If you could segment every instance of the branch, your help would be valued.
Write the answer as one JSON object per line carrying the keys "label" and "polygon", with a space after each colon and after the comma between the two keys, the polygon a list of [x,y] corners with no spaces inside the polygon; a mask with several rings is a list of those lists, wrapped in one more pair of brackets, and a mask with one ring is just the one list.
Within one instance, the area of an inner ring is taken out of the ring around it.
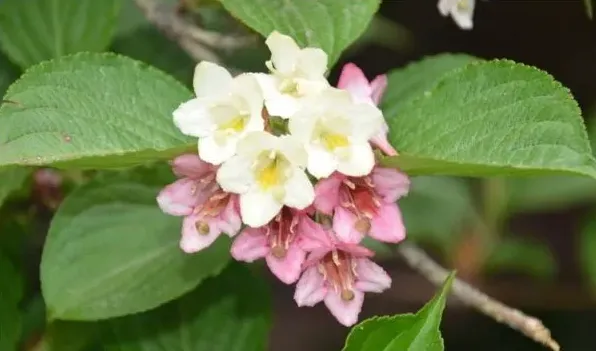
{"label": "branch", "polygon": [[[561,346],[552,338],[549,330],[536,318],[529,316],[518,310],[507,306],[479,291],[470,285],[456,278],[453,282],[451,292],[455,296],[464,303],[478,310],[499,322],[507,325],[555,351],[559,351]],[[439,285],[443,284],[449,273],[446,269],[442,267],[426,254],[422,249],[415,245],[407,242],[398,245],[397,252],[403,257],[407,264],[424,276],[435,285]]]}
{"label": "branch", "polygon": [[136,4],[144,14],[148,21],[154,25],[170,39],[177,42],[180,47],[191,57],[196,61],[206,60],[215,63],[221,63],[217,53],[213,49],[231,50],[245,47],[253,42],[253,38],[249,37],[230,36],[216,32],[205,30],[198,27],[179,13],[175,9],[161,3],[157,0],[135,0]]}

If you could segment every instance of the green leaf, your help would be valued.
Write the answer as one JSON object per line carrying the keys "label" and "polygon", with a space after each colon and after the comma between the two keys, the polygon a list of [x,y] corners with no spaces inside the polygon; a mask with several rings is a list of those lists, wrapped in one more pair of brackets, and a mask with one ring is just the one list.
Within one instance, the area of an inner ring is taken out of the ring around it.
{"label": "green leaf", "polygon": [[586,13],[586,14],[590,20],[593,19],[593,12],[594,14],[593,7],[593,1],[595,0],[583,0],[584,5]]}
{"label": "green leaf", "polygon": [[362,0],[356,1],[334,0],[306,0],[300,1],[278,0],[219,0],[231,14],[262,35],[267,36],[275,30],[294,38],[300,46],[322,48],[329,56],[329,67],[333,66],[342,52],[364,32],[379,7],[380,0]]}
{"label": "green leaf", "polygon": [[446,74],[456,69],[464,66],[479,59],[475,57],[464,54],[438,54],[440,55],[430,56],[410,64],[403,68],[395,69],[388,74],[388,88],[383,97],[382,107],[389,106],[393,110],[400,111],[401,107],[411,100],[424,95],[425,91],[430,89]]}
{"label": "green leaf", "polygon": [[367,350],[390,351],[415,350],[434,351],[443,350],[443,341],[439,329],[441,319],[447,296],[456,273],[451,273],[440,290],[433,299],[414,315],[406,314],[391,316],[374,317],[366,320],[354,327],[348,335],[343,351],[360,351]]}
{"label": "green leaf", "polygon": [[388,166],[398,167],[410,174],[433,174],[475,176],[502,175],[579,174],[596,177],[596,162],[593,157],[579,108],[568,90],[546,73],[535,68],[504,60],[475,62],[449,73],[432,88],[403,106],[390,100],[385,102],[385,113],[390,129],[389,139],[399,152],[399,156],[385,158],[383,163]]}
{"label": "green leaf", "polygon": [[49,319],[80,320],[99,320],[148,310],[174,299],[191,290],[207,277],[218,274],[229,261],[229,242],[224,238],[218,240],[208,249],[193,255],[184,254],[179,248],[181,219],[163,214],[159,209],[155,199],[159,189],[136,183],[114,182],[92,182],[76,190],[67,197],[53,218],[43,252],[41,266],[42,292],[48,308]]}
{"label": "green leaf", "polygon": [[0,350],[6,350],[8,351],[17,349],[17,344],[20,338],[22,325],[22,317],[18,305],[21,300],[23,293],[23,282],[21,276],[11,261],[0,251]]}
{"label": "green leaf", "polygon": [[506,238],[503,239],[493,247],[485,263],[485,268],[490,272],[495,273],[505,271],[511,271],[525,273],[537,278],[546,280],[551,279],[556,275],[557,267],[554,257],[548,247],[544,243],[520,239]]}
{"label": "green leaf", "polygon": [[473,205],[471,192],[465,180],[456,178],[442,177],[421,176],[412,178],[409,195],[399,200],[399,204],[407,231],[408,238],[421,242],[432,244],[437,248],[448,252],[450,247],[457,242],[457,234],[468,221],[475,219],[476,211]]}
{"label": "green leaf", "polygon": [[109,333],[104,339],[107,343],[105,351],[146,351],[155,350],[182,351],[186,350],[201,351],[261,351],[266,349],[268,335],[271,318],[271,298],[265,282],[255,276],[245,267],[239,264],[232,264],[217,277],[207,280],[191,293],[156,310],[141,314],[108,321]]}
{"label": "green leaf", "polygon": [[0,169],[0,207],[6,199],[12,192],[17,190],[21,188],[29,175],[31,170],[27,168],[17,167],[12,167],[4,169]]}
{"label": "green leaf", "polygon": [[579,176],[547,176],[548,177],[513,178],[507,180],[507,186],[509,195],[508,204],[508,211],[512,213],[524,211],[539,211],[563,209],[578,204],[585,203],[596,200],[596,180],[590,178]]}
{"label": "green leaf", "polygon": [[2,48],[11,60],[23,68],[28,67],[43,61],[78,52],[87,51],[102,51],[109,45],[116,26],[121,1],[117,0],[8,0],[3,0],[0,4],[0,32],[3,33],[0,43]]}
{"label": "green leaf", "polygon": [[592,215],[582,230],[581,229],[579,244],[579,255],[582,270],[587,281],[593,292],[596,293],[596,223]]}
{"label": "green leaf", "polygon": [[170,77],[140,62],[112,54],[83,53],[40,64],[30,69],[15,83],[9,88],[5,98],[15,102],[14,104],[4,104],[0,109],[0,124],[8,127],[0,129],[0,165],[52,165],[57,167],[86,168],[105,168],[129,166],[160,158],[169,158],[177,154],[193,141],[182,135],[172,122],[172,111],[182,102],[190,98],[191,94],[186,88]]}
{"label": "green leaf", "polygon": [[35,351],[81,351],[88,350],[88,348],[97,338],[100,331],[99,323],[88,322],[53,321],[47,328],[41,341],[36,346]]}

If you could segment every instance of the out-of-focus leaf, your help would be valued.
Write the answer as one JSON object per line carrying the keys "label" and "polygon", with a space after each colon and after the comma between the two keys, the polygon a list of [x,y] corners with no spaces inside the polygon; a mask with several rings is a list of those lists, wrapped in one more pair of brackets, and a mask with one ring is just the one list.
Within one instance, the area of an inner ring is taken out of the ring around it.
{"label": "out-of-focus leaf", "polygon": [[23,296],[23,282],[22,277],[19,272],[9,258],[0,251],[0,350],[15,351],[20,338],[22,326],[22,317],[18,306]]}
{"label": "out-of-focus leaf", "polygon": [[539,279],[549,280],[553,278],[557,271],[557,266],[554,258],[549,248],[544,243],[512,238],[505,238],[495,245],[485,263],[485,267],[489,272],[496,273],[506,271],[518,272],[527,274]]}
{"label": "out-of-focus leaf", "polygon": [[580,234],[579,247],[580,260],[582,267],[583,273],[592,289],[596,294],[596,221],[593,216],[591,216],[582,230]]}

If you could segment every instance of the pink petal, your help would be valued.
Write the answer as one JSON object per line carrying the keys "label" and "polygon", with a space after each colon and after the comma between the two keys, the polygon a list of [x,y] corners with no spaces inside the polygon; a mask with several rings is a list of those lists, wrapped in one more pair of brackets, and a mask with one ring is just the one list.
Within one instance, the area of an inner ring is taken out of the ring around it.
{"label": "pink petal", "polygon": [[330,177],[319,180],[315,187],[315,194],[314,207],[319,211],[330,216],[332,214],[335,207],[339,205],[339,190],[344,177],[338,173],[333,173]]}
{"label": "pink petal", "polygon": [[310,252],[307,258],[303,264],[303,269],[318,265],[320,262],[333,248],[320,248],[322,249],[317,249]]}
{"label": "pink petal", "polygon": [[398,154],[396,149],[391,145],[387,139],[387,131],[382,130],[384,131],[381,131],[370,139],[370,142],[388,156],[395,156]]}
{"label": "pink petal", "polygon": [[358,289],[365,292],[374,292],[379,293],[387,289],[391,286],[392,281],[388,274],[384,270],[384,269],[375,263],[368,259],[356,259],[356,274],[358,278],[355,286]]}
{"label": "pink petal", "polygon": [[372,89],[371,97],[374,103],[377,105],[379,104],[381,100],[385,90],[388,84],[387,76],[385,75],[379,75],[373,79],[370,83],[371,91]]}
{"label": "pink petal", "polygon": [[216,171],[212,165],[201,160],[198,155],[194,154],[184,154],[175,158],[171,163],[174,174],[180,177],[189,177],[195,179],[199,179],[207,173]]}
{"label": "pink petal", "polygon": [[305,270],[297,283],[294,298],[298,306],[313,306],[323,300],[328,291],[324,283],[324,279],[316,267],[312,267]]}
{"label": "pink petal", "polygon": [[301,217],[296,228],[297,238],[297,243],[303,250],[308,251],[331,248],[333,244],[328,232],[324,230],[321,224],[315,222],[307,216],[301,216]]}
{"label": "pink petal", "polygon": [[341,243],[341,242],[336,244],[336,249],[343,251],[350,254],[354,258],[358,258],[373,257],[375,252],[363,246],[357,244],[349,243]]}
{"label": "pink petal", "polygon": [[238,196],[236,195],[232,195],[228,203],[224,209],[216,219],[212,222],[219,227],[221,231],[225,233],[231,237],[235,236],[241,228],[242,224],[239,207]]}
{"label": "pink petal", "polygon": [[376,216],[371,220],[371,228],[369,232],[369,236],[377,240],[390,243],[397,243],[403,240],[406,235],[406,230],[402,218],[401,213],[396,203],[388,203],[382,205],[379,209]]}
{"label": "pink petal", "polygon": [[348,243],[352,243],[356,244],[360,242],[363,238],[365,233],[360,233],[355,227],[356,222],[358,218],[350,211],[342,207],[337,207],[333,219],[333,229],[336,235],[337,239],[343,242]]}
{"label": "pink petal", "polygon": [[232,245],[231,250],[231,254],[236,260],[241,261],[251,262],[264,257],[269,254],[270,249],[269,248],[267,238],[263,228],[246,228],[237,236]]}
{"label": "pink petal", "polygon": [[392,203],[396,201],[401,197],[405,195],[409,192],[410,182],[408,176],[392,168],[374,167],[372,174],[372,181],[378,194],[382,196],[385,202]]}
{"label": "pink petal", "polygon": [[371,98],[372,90],[368,80],[360,68],[356,65],[352,63],[346,63],[342,69],[337,86],[339,88],[349,92],[356,102],[372,102]]}
{"label": "pink petal", "polygon": [[271,254],[266,256],[266,261],[271,272],[280,280],[286,284],[291,284],[297,281],[302,271],[302,266],[305,260],[306,255],[305,251],[300,248],[296,245],[290,245],[284,258],[277,258]]}
{"label": "pink petal", "polygon": [[342,300],[338,293],[332,292],[327,294],[324,300],[325,304],[333,316],[343,325],[348,327],[357,323],[359,314],[362,308],[364,296],[363,292],[355,290],[353,299],[349,301]]}
{"label": "pink petal", "polygon": [[161,190],[157,197],[158,204],[162,211],[168,214],[176,216],[181,216],[190,215],[200,200],[201,192],[196,190],[196,181],[189,178],[182,178],[167,186]]}
{"label": "pink petal", "polygon": [[180,243],[180,248],[187,253],[195,253],[211,245],[219,236],[222,232],[215,226],[209,226],[209,233],[205,234],[202,234],[197,231],[197,221],[202,219],[198,216],[188,216],[183,220],[182,237]]}

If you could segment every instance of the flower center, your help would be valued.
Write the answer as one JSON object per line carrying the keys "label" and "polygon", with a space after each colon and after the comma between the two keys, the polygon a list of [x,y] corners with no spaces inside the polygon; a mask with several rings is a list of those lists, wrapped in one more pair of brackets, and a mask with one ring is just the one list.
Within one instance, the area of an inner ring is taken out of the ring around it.
{"label": "flower center", "polygon": [[342,131],[345,121],[341,118],[330,116],[320,117],[315,127],[313,134],[313,141],[321,144],[328,152],[334,152],[339,149],[349,146],[350,142],[349,138]]}
{"label": "flower center", "polygon": [[218,187],[217,189],[213,190],[210,196],[204,203],[199,205],[195,208],[194,213],[200,216],[200,219],[195,224],[198,233],[202,235],[208,235],[210,232],[209,220],[220,215],[220,214],[228,204],[230,200],[230,194],[225,192]]}
{"label": "flower center", "polygon": [[355,266],[357,266],[349,254],[343,251],[333,250],[324,257],[319,265],[318,269],[323,275],[326,281],[330,283],[333,288],[340,296],[345,301],[351,301],[354,297],[354,285],[356,278]]}
{"label": "flower center", "polygon": [[266,234],[269,241],[270,251],[273,256],[279,259],[285,258],[290,245],[293,241],[296,235],[297,217],[293,215],[290,209],[284,206],[280,212],[268,226],[266,230]]}
{"label": "flower center", "polygon": [[465,11],[469,9],[469,1],[467,0],[459,0],[456,6],[458,11]]}
{"label": "flower center", "polygon": [[355,229],[362,233],[368,233],[372,218],[376,216],[381,205],[381,202],[370,177],[366,176],[367,177],[349,178],[343,181],[343,185],[340,191],[341,200],[340,205],[353,212],[358,218],[355,224]]}
{"label": "flower center", "polygon": [[298,90],[298,86],[297,82],[293,79],[289,78],[284,78],[279,86],[279,89],[281,93],[297,97],[299,96]]}
{"label": "flower center", "polygon": [[290,164],[286,157],[274,150],[265,151],[259,155],[254,167],[255,177],[259,185],[263,191],[278,191],[279,189],[285,182],[288,177],[288,173]]}
{"label": "flower center", "polygon": [[218,130],[220,131],[229,132],[233,132],[237,133],[243,131],[250,115],[244,114],[239,114],[231,118],[220,124],[219,123]]}
{"label": "flower center", "polygon": [[321,140],[325,148],[330,151],[335,151],[336,149],[345,147],[349,146],[349,141],[347,137],[339,133],[323,132],[321,135]]}

